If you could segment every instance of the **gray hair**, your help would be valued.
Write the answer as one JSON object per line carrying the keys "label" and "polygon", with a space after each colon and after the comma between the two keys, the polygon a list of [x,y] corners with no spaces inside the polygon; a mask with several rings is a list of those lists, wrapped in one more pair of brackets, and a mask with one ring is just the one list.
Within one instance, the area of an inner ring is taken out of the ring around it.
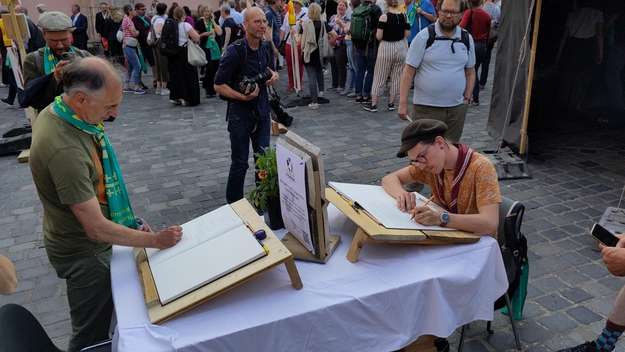
{"label": "gray hair", "polygon": [[231,7],[229,5],[225,4],[221,6],[221,11],[227,14],[230,14],[231,10]]}
{"label": "gray hair", "polygon": [[91,58],[77,58],[71,63],[64,67],[62,80],[65,94],[71,95],[79,91],[91,95],[101,95],[105,90],[107,84],[107,80],[110,80],[113,76],[119,83],[123,82],[120,73],[111,64],[104,60],[99,58],[89,57]]}

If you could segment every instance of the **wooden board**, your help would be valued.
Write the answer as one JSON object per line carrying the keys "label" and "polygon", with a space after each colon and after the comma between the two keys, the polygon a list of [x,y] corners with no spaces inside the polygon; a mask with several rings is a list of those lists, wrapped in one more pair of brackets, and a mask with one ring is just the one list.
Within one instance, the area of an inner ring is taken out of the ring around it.
{"label": "wooden board", "polygon": [[358,228],[348,252],[347,257],[350,262],[357,262],[361,247],[367,242],[402,244],[410,244],[433,245],[467,243],[474,243],[480,240],[480,236],[461,231],[425,231],[405,229],[389,229],[376,222],[364,211],[351,205],[349,201],[337,193],[334,189],[327,187],[325,190],[326,198],[333,204],[344,214],[358,226]]}
{"label": "wooden board", "polygon": [[146,259],[145,249],[135,249],[135,257],[144,295],[150,321],[155,324],[164,322],[184,313],[229,290],[244,283],[265,271],[270,269],[279,264],[285,264],[293,287],[297,289],[302,289],[302,283],[293,260],[293,256],[269,228],[258,216],[256,212],[246,199],[231,204],[234,211],[255,231],[261,229],[265,230],[267,237],[262,243],[269,249],[269,254],[233,272],[165,305],[161,306],[150,268]]}
{"label": "wooden board", "polygon": [[[295,259],[304,261],[320,263],[325,263],[329,260],[330,256],[324,256],[323,259],[318,256],[315,256],[306,249],[292,234],[287,232],[287,234],[283,237],[282,242],[289,250],[293,255]],[[329,240],[326,244],[327,250],[332,254],[336,248],[340,243],[341,239],[339,235],[332,235],[328,236]]]}
{"label": "wooden board", "polygon": [[313,236],[315,236],[319,252],[314,257],[312,254],[302,252],[300,246],[293,241],[289,241],[289,237],[285,236],[284,242],[294,255],[296,259],[321,263],[326,263],[334,251],[340,243],[340,236],[332,235],[329,232],[327,209],[328,202],[325,198],[325,174],[323,161],[320,148],[290,130],[285,136],[285,140],[287,143],[310,157],[310,166],[307,162],[307,167],[312,166],[312,177],[309,172],[307,173],[308,197],[308,204],[311,209],[309,216]]}

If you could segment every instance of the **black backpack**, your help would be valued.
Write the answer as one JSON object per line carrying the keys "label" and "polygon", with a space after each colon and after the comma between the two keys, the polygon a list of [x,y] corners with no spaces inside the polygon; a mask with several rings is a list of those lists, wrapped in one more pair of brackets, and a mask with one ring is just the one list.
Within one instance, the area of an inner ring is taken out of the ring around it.
{"label": "black backpack", "polygon": [[428,33],[428,39],[426,43],[426,51],[435,41],[439,40],[450,41],[451,43],[451,51],[455,54],[454,44],[459,42],[465,45],[468,53],[470,50],[470,43],[469,34],[466,30],[461,28],[461,39],[455,38],[451,38],[444,36],[436,36],[435,22],[427,27]]}
{"label": "black backpack", "polygon": [[161,53],[165,56],[175,56],[180,52],[181,48],[178,44],[178,22],[171,18],[167,18],[165,22],[162,30],[160,39],[158,43],[159,48]]}

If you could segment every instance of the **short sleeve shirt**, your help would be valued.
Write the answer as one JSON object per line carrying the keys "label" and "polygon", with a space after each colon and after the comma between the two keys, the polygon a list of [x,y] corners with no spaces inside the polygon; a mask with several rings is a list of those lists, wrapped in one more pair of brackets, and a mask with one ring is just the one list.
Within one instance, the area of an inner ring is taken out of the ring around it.
{"label": "short sleeve shirt", "polygon": [[[501,196],[496,171],[492,163],[484,156],[474,151],[471,161],[459,186],[458,201],[458,214],[478,214],[480,207],[501,203]],[[427,184],[433,191],[434,198],[433,201],[439,205],[443,206],[451,201],[451,186],[454,176],[454,170],[443,170],[444,186],[443,195],[439,194],[436,189],[436,175],[421,170],[414,165],[410,167],[410,176],[417,182]]]}
{"label": "short sleeve shirt", "polygon": [[[265,72],[268,67],[275,71],[273,64],[274,60],[273,55],[273,51],[269,42],[261,42],[260,48],[253,50],[249,46],[244,38],[240,43],[236,42],[228,46],[224,55],[221,59],[214,81],[215,85],[227,84],[233,89],[237,90],[234,86],[235,82],[241,78],[246,77],[250,78]],[[259,84],[260,91],[257,98],[247,103],[238,101],[229,103],[227,112],[229,116],[233,114],[240,116],[245,116],[249,115],[249,110],[251,106],[264,118],[268,118],[270,110],[267,90],[265,84]]]}
{"label": "short sleeve shirt", "polygon": [[33,133],[30,155],[30,166],[35,185],[44,210],[43,231],[45,246],[51,261],[56,262],[94,255],[109,249],[111,244],[96,242],[88,238],[84,229],[70,209],[70,205],[81,203],[96,197],[105,216],[110,217],[105,192],[101,156],[92,136],[77,129],[60,119],[52,110],[50,105],[38,115]]}
{"label": "short sleeve shirt", "polygon": [[[410,45],[405,62],[417,70],[414,79],[414,89],[413,104],[440,107],[453,107],[463,103],[466,82],[465,69],[475,67],[475,46],[472,38],[469,34],[469,49],[460,41],[461,35],[461,28],[457,26],[453,38],[457,39],[453,44],[455,53],[451,50],[452,40],[435,40],[430,47],[426,49],[427,40],[429,36],[427,28],[419,32]],[[442,36],[438,22],[435,25],[436,36]]]}
{"label": "short sleeve shirt", "polygon": [[[417,33],[432,23],[432,22],[422,15],[418,14],[415,17],[414,23],[412,23],[411,30],[408,39],[409,44],[413,40]],[[425,12],[431,15],[436,16],[436,11],[434,6],[430,0],[416,0],[419,4],[420,8]],[[407,7],[407,13],[409,13],[415,5],[414,1]]]}
{"label": "short sleeve shirt", "polygon": [[187,43],[188,39],[188,33],[193,29],[192,25],[186,22],[181,22],[179,23],[178,24],[179,28],[178,29],[178,42],[179,46],[182,46]]}

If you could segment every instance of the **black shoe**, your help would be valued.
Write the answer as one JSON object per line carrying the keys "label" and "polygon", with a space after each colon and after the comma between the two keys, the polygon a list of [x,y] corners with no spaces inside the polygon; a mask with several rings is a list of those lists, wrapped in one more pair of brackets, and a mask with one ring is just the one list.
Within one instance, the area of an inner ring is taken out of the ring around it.
{"label": "black shoe", "polygon": [[450,346],[448,340],[445,338],[440,338],[436,337],[434,341],[434,344],[438,352],[449,352],[450,350]]}
{"label": "black shoe", "polygon": [[396,108],[394,104],[393,103],[389,103],[388,106],[388,111],[392,111],[396,110]]}
{"label": "black shoe", "polygon": [[600,351],[596,348],[596,345],[594,341],[589,341],[577,346],[565,349],[560,350],[557,352],[596,352]]}
{"label": "black shoe", "polygon": [[363,109],[370,112],[376,112],[378,111],[377,106],[378,105],[374,105],[371,103],[366,103],[368,104],[363,104]]}
{"label": "black shoe", "polygon": [[362,102],[363,104],[370,103],[372,101],[371,97],[363,97],[363,101]]}
{"label": "black shoe", "polygon": [[2,98],[4,99],[0,99],[0,101],[10,107],[13,107],[14,105],[14,103],[8,102],[10,101],[6,98]]}
{"label": "black shoe", "polygon": [[362,103],[366,101],[366,98],[362,97],[363,96],[358,96],[355,100],[356,103]]}

